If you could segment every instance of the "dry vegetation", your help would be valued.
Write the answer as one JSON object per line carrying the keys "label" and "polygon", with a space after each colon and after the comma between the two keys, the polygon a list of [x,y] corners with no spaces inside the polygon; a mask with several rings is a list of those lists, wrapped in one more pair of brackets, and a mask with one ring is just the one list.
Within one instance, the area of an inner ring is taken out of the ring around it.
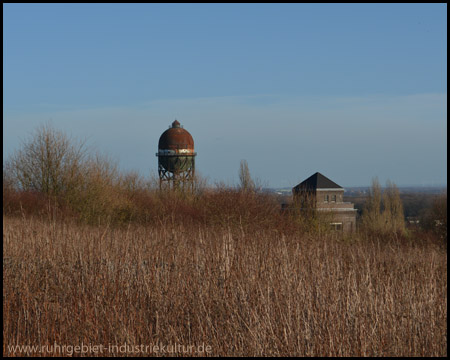
{"label": "dry vegetation", "polygon": [[[244,189],[196,187],[196,194],[161,193],[134,174],[122,175],[104,160],[76,164],[83,169],[89,164],[85,177],[72,177],[76,182],[39,181],[35,184],[56,185],[50,193],[31,187],[26,189],[4,173],[3,194],[3,356],[28,355],[25,351],[10,348],[15,345],[64,346],[90,345],[145,346],[158,344],[209,345],[212,353],[177,352],[177,355],[248,356],[447,356],[447,270],[446,221],[445,232],[378,232],[374,229],[344,236],[331,232],[320,220],[280,212],[279,204],[271,196]],[[174,355],[163,351],[123,352],[84,353],[83,356],[144,355]],[[62,356],[60,351],[40,352],[27,353],[34,356]],[[446,217],[446,205],[442,202],[436,205],[436,213]]]}
{"label": "dry vegetation", "polygon": [[82,226],[60,222],[44,222],[31,218],[6,218],[4,222],[3,301],[4,355],[12,355],[5,346],[17,344],[136,344],[209,344],[213,355],[383,356],[447,356],[447,252],[432,241],[415,244],[405,240],[380,241],[374,238],[356,241],[335,238],[329,234],[322,236],[280,234],[263,230],[247,233],[238,228],[225,229],[220,227],[172,225],[148,226],[132,225],[124,229]]}

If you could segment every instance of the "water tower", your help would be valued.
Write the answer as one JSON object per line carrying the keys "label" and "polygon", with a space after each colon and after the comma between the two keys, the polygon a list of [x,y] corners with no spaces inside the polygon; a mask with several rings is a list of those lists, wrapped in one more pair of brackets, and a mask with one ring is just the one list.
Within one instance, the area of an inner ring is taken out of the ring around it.
{"label": "water tower", "polygon": [[194,142],[190,133],[181,126],[176,119],[169,128],[160,136],[158,147],[158,170],[160,181],[160,188],[183,189],[188,188],[193,191],[194,176],[195,174],[195,161]]}

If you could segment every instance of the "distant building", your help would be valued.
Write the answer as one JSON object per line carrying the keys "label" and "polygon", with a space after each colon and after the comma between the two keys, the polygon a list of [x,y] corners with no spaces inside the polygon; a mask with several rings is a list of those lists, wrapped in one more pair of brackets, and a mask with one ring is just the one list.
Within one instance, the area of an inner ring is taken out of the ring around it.
{"label": "distant building", "polygon": [[293,188],[294,204],[304,210],[308,210],[323,211],[330,215],[330,224],[333,229],[345,232],[353,232],[356,228],[356,214],[357,210],[354,207],[353,203],[343,201],[344,189],[323,175],[317,172]]}

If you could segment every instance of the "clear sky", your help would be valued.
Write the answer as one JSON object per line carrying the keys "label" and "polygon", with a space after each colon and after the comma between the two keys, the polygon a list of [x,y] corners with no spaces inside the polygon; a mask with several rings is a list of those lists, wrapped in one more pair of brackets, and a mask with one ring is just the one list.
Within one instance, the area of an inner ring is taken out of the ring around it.
{"label": "clear sky", "polygon": [[39,125],[47,122],[75,137],[86,138],[91,145],[118,160],[123,170],[136,170],[145,175],[156,174],[158,137],[176,118],[193,136],[197,153],[196,169],[211,182],[237,183],[240,160],[246,158],[252,175],[269,187],[291,187],[318,171],[342,186],[367,186],[376,175],[382,184],[389,178],[398,185],[441,185],[447,182],[447,4],[3,4],[3,142],[4,160]]}

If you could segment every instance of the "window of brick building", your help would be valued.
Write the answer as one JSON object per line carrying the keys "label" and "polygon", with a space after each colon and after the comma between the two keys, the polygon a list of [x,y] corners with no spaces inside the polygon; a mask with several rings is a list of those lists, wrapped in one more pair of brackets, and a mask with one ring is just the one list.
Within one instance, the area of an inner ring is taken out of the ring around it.
{"label": "window of brick building", "polygon": [[341,223],[332,223],[331,224],[330,223],[332,230],[341,231],[343,230],[343,224]]}

